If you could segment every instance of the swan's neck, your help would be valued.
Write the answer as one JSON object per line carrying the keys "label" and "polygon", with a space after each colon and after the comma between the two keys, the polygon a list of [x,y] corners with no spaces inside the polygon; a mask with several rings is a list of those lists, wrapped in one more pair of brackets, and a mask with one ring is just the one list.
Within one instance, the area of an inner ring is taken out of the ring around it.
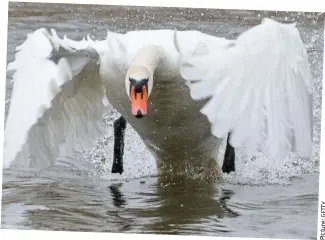
{"label": "swan's neck", "polygon": [[138,66],[143,66],[145,67],[153,74],[160,61],[162,53],[162,49],[160,47],[152,45],[147,45],[139,50],[136,55],[134,59],[131,64],[131,67]]}

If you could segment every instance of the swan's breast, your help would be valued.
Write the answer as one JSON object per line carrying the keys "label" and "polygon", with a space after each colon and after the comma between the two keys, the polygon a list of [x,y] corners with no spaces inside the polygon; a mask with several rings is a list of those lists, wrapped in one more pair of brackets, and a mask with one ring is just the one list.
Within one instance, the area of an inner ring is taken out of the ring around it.
{"label": "swan's breast", "polygon": [[[210,138],[210,126],[206,118],[199,112],[204,102],[196,102],[191,99],[189,90],[179,72],[179,55],[174,45],[174,31],[170,30],[160,30],[153,34],[148,31],[120,35],[120,41],[125,46],[126,52],[122,55],[113,57],[109,55],[102,57],[102,61],[100,70],[102,78],[106,88],[108,100],[126,119],[134,128],[145,142],[149,145],[162,149],[177,149],[181,151],[186,146],[197,146],[205,139]],[[138,50],[146,45],[157,45],[163,49],[161,60],[154,73],[154,83],[152,91],[148,101],[148,113],[145,117],[138,119],[132,116],[130,108],[131,104],[125,89],[124,83],[125,75],[129,66],[134,58]]]}

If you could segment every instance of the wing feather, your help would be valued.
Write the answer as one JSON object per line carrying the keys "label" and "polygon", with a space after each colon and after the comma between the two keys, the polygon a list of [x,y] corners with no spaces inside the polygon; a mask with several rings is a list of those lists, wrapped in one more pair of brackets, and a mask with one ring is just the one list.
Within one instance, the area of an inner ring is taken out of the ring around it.
{"label": "wing feather", "polygon": [[41,168],[51,166],[59,156],[81,150],[85,147],[89,146],[102,131],[102,117],[105,111],[105,107],[101,100],[107,96],[99,75],[99,52],[104,45],[91,40],[74,41],[66,37],[61,40],[53,29],[50,34],[46,29],[39,29],[29,35],[24,43],[16,49],[15,60],[8,64],[8,71],[14,71],[13,78],[13,89],[10,107],[6,123],[4,141],[4,168],[12,166]]}
{"label": "wing feather", "polygon": [[268,144],[268,155],[272,158],[284,158],[290,150],[296,152],[302,157],[311,157],[313,132],[312,119],[312,80],[307,53],[295,24],[282,24],[270,19],[264,19],[261,24],[252,28],[240,35],[236,41],[226,46],[210,46],[207,53],[199,55],[183,55],[181,59],[180,71],[182,76],[187,82],[194,100],[205,99],[210,99],[200,111],[208,117],[212,127],[212,132],[216,137],[223,138],[231,131],[230,143],[235,147],[245,146],[248,155],[253,155],[262,144],[265,136]]}

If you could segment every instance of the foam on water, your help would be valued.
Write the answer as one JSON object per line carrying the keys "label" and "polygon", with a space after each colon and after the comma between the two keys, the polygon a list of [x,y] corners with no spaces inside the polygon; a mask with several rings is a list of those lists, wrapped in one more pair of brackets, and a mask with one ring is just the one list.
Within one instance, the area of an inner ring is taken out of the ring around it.
{"label": "foam on water", "polygon": [[120,116],[118,112],[110,106],[108,113],[104,118],[104,123],[106,126],[104,136],[103,138],[98,140],[96,146],[90,149],[85,152],[85,157],[91,161],[95,166],[95,171],[94,173],[107,180],[119,180],[123,179],[125,180],[155,175],[157,171],[155,160],[152,155],[148,150],[139,136],[132,127],[128,123],[125,132],[125,142],[123,164],[124,170],[123,174],[112,174],[111,171],[113,160],[114,138],[114,133],[113,122]]}

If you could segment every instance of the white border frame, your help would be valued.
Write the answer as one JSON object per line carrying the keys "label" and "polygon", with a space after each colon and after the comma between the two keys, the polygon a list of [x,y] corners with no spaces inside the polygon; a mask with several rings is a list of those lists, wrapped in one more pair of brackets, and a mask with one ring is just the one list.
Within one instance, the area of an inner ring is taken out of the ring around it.
{"label": "white border frame", "polygon": [[[34,1],[26,0],[22,2],[66,3],[89,4],[114,5],[149,6],[176,7],[203,8],[234,9],[281,11],[325,12],[325,7],[324,0],[250,0],[213,0],[209,1],[205,0],[188,0],[184,1],[176,0],[137,0],[136,2],[133,0],[73,0],[44,0]],[[140,238],[144,240],[153,238],[157,240],[163,238],[175,239],[179,240],[184,237],[188,240],[193,238],[198,239],[203,239],[207,240],[212,237],[182,236],[150,235],[144,234],[96,233],[68,232],[39,231],[33,230],[4,230],[0,229],[0,239],[5,239],[14,238],[23,239],[29,236],[34,239],[56,239],[60,238],[65,239],[106,239],[107,237],[129,239]],[[0,71],[3,80],[1,84],[2,89],[0,91],[2,101],[0,101],[0,122],[4,122],[6,69],[7,33],[8,11],[8,1],[4,1],[0,0],[0,18],[1,34],[2,38],[1,45]],[[319,203],[325,200],[324,181],[325,163],[322,163],[325,156],[323,145],[323,140],[325,136],[324,130],[321,134],[320,170],[319,187]],[[0,172],[2,173],[3,155],[3,136],[4,128],[0,126]],[[324,88],[323,86],[322,115],[322,131],[325,126],[325,114],[324,109],[325,103]],[[317,239],[320,239],[320,203],[319,206],[319,213]],[[2,174],[0,175],[0,203],[2,194]],[[323,80],[325,73],[325,61],[323,61]],[[214,237],[214,239],[223,239],[218,237]],[[242,239],[240,238],[228,238],[231,239]],[[254,238],[244,238],[247,239],[256,239]],[[12,2],[21,2],[15,0]],[[0,211],[1,213],[1,204]],[[0,221],[1,223],[1,214]]]}

